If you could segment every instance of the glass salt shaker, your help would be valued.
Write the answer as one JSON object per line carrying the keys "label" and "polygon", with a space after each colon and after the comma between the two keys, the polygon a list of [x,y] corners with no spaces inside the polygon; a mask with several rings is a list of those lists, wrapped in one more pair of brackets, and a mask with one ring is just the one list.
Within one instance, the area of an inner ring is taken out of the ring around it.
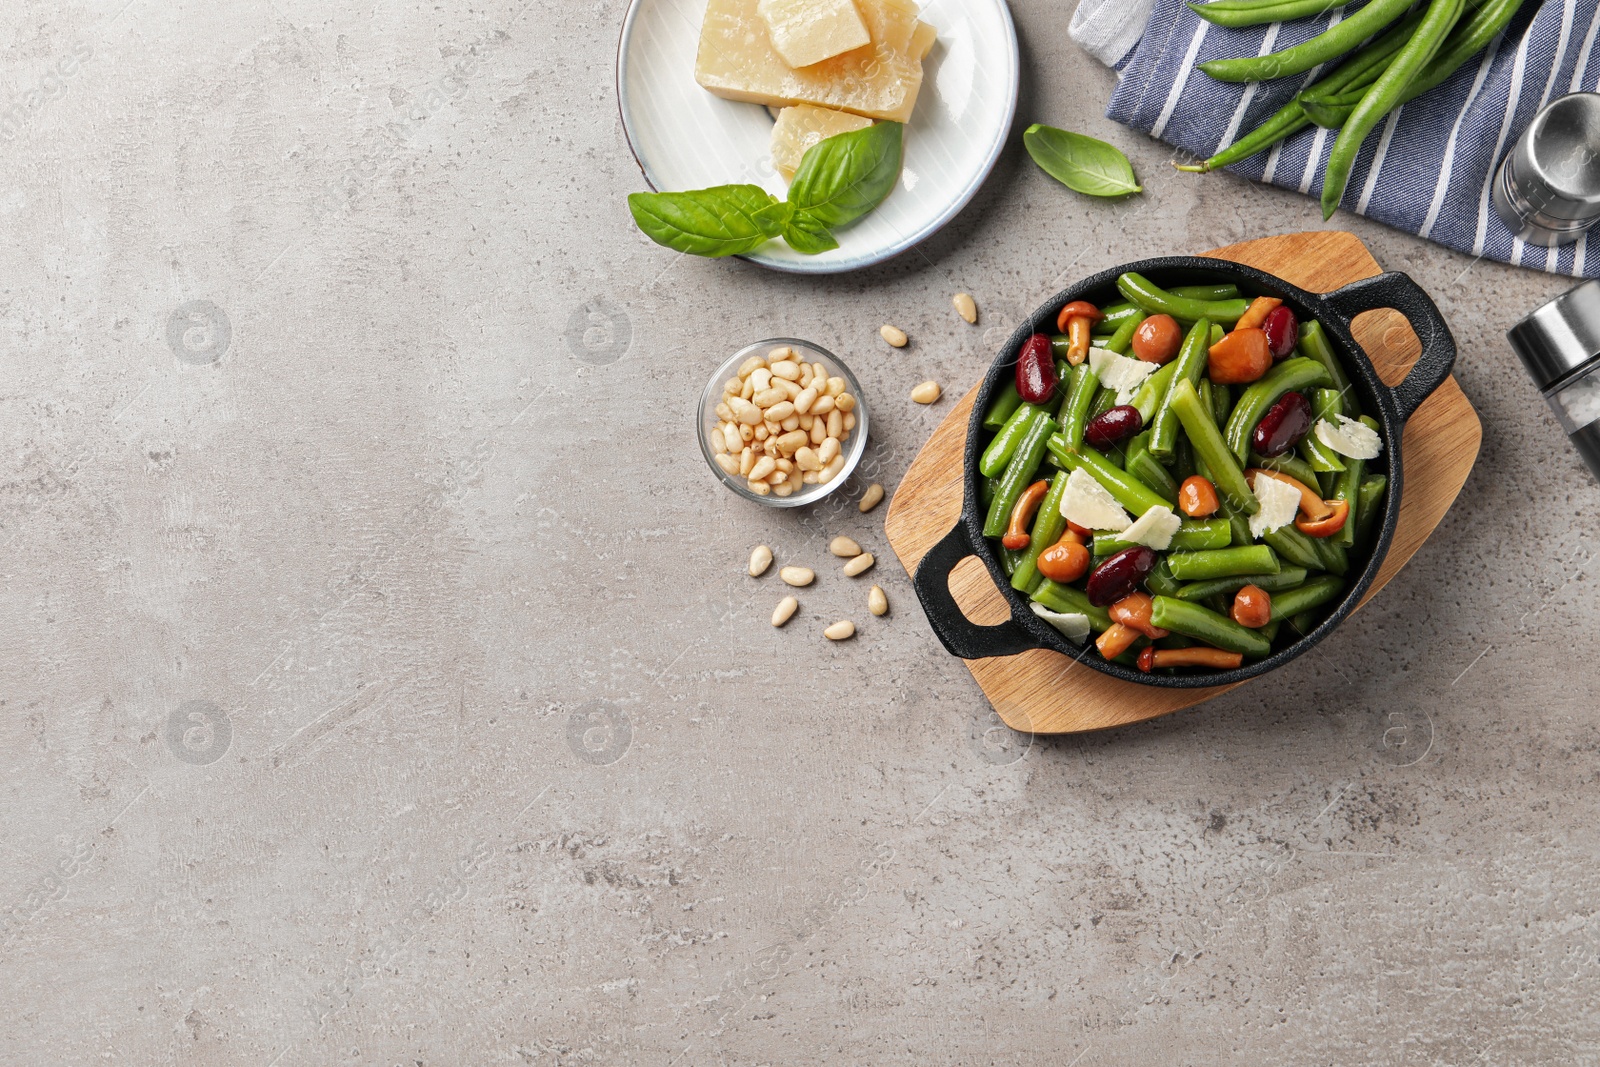
{"label": "glass salt shaker", "polygon": [[1540,308],[1514,326],[1506,336],[1593,474],[1600,479],[1600,281],[1584,282]]}
{"label": "glass salt shaker", "polygon": [[1539,113],[1506,156],[1493,183],[1493,203],[1497,212],[1518,238],[1528,244],[1552,248],[1579,240],[1600,218],[1600,93],[1575,93],[1557,99]]}

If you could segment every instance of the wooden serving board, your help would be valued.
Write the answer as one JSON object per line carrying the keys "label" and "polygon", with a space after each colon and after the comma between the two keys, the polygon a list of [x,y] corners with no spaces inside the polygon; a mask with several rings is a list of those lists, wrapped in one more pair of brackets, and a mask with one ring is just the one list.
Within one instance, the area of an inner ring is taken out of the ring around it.
{"label": "wooden serving board", "polygon": [[[1002,721],[1017,731],[1046,734],[1089,731],[1144,721],[1209,700],[1234,687],[1166,689],[1119,681],[1052,651],[1035,650],[1012,657],[965,661]],[[1477,414],[1452,376],[1419,409],[1404,429],[1406,481],[1398,527],[1389,553],[1363,604],[1386,585],[1430,536],[1455,500],[1474,464],[1482,437]],[[963,503],[963,454],[968,422],[977,391],[975,385],[940,424],[897,488],[886,521],[886,536],[908,573],[914,573],[923,556],[957,523]],[[1347,232],[1323,231],[1284,235],[1230,246],[1204,255],[1248,264],[1315,292],[1327,292],[1382,271],[1359,238]],[[1356,319],[1353,332],[1387,384],[1400,383],[1420,353],[1420,342],[1397,311],[1367,312]],[[1009,608],[978,559],[968,557],[951,574],[950,590],[969,620],[990,626],[1009,618]]]}

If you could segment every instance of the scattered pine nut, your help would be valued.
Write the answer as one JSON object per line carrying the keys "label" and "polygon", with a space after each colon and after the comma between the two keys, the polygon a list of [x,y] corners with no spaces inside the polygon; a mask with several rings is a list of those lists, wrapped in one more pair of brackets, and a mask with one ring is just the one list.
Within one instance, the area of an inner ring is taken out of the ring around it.
{"label": "scattered pine nut", "polygon": [[774,558],[773,553],[769,546],[763,544],[757,546],[751,553],[748,570],[749,575],[753,577],[760,577],[765,573],[772,563]]}
{"label": "scattered pine nut", "polygon": [[772,615],[771,620],[772,626],[776,628],[784,626],[796,613],[798,606],[798,600],[793,596],[788,596],[779,602]]}
{"label": "scattered pine nut", "polygon": [[866,491],[859,504],[858,509],[863,514],[868,513],[872,510],[883,500],[885,493],[883,486],[874,482]]}
{"label": "scattered pine nut", "polygon": [[892,325],[886,324],[880,328],[880,335],[891,347],[902,348],[908,344],[908,336],[904,331]]}
{"label": "scattered pine nut", "polygon": [[845,575],[853,578],[869,570],[875,563],[875,557],[869,553],[862,553],[849,561],[844,568]]}
{"label": "scattered pine nut", "polygon": [[831,641],[842,641],[847,640],[854,636],[856,631],[854,623],[849,620],[841,620],[828,627],[824,632],[824,636]]}
{"label": "scattered pine nut", "polygon": [[888,601],[885,593],[880,586],[874,585],[869,592],[868,604],[871,614],[875,616],[882,616],[888,613],[889,607]]}
{"label": "scattered pine nut", "polygon": [[929,405],[938,401],[942,394],[942,389],[938,383],[930,380],[917,385],[911,392],[911,399],[918,404]]}
{"label": "scattered pine nut", "polygon": [[809,568],[791,566],[780,569],[779,576],[784,583],[794,587],[804,587],[810,585],[815,580],[815,573]]}
{"label": "scattered pine nut", "polygon": [[863,553],[859,543],[848,537],[840,536],[833,539],[829,546],[829,550],[834,556],[846,559],[853,559]]}
{"label": "scattered pine nut", "polygon": [[955,295],[953,299],[953,304],[961,318],[969,324],[976,324],[978,315],[974,299],[968,294],[963,292]]}

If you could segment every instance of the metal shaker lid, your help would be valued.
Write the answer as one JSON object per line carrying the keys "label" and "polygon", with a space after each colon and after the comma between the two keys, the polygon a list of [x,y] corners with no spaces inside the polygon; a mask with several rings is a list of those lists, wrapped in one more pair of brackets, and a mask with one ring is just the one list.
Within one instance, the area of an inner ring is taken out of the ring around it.
{"label": "metal shaker lid", "polygon": [[1600,93],[1575,93],[1557,99],[1537,115],[1514,149],[1516,190],[1539,215],[1555,220],[1579,221],[1600,218]]}
{"label": "metal shaker lid", "polygon": [[1541,390],[1547,390],[1600,354],[1600,282],[1590,280],[1582,283],[1536,310],[1508,331],[1508,340]]}

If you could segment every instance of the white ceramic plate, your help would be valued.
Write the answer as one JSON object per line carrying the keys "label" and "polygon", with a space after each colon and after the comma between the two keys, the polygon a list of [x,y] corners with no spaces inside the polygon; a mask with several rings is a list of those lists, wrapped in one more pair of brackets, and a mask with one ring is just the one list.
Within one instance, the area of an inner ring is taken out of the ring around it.
{"label": "white ceramic plate", "polygon": [[[1015,112],[1019,79],[1018,39],[1005,0],[923,0],[922,18],[936,27],[940,37],[925,63],[925,80],[905,136],[905,160],[900,185],[876,212],[836,235],[842,247],[816,256],[801,256],[777,240],[745,258],[775,269],[803,273],[840,273],[880,263],[916,245],[943,227],[970,201],[992,169],[1007,138]],[[787,187],[770,160],[771,115],[759,105],[722,100],[700,87],[693,75],[705,0],[632,0],[622,29],[617,66],[618,97],[625,132],[647,182],[654,190],[689,190],[730,183],[752,182],[783,198]]]}

